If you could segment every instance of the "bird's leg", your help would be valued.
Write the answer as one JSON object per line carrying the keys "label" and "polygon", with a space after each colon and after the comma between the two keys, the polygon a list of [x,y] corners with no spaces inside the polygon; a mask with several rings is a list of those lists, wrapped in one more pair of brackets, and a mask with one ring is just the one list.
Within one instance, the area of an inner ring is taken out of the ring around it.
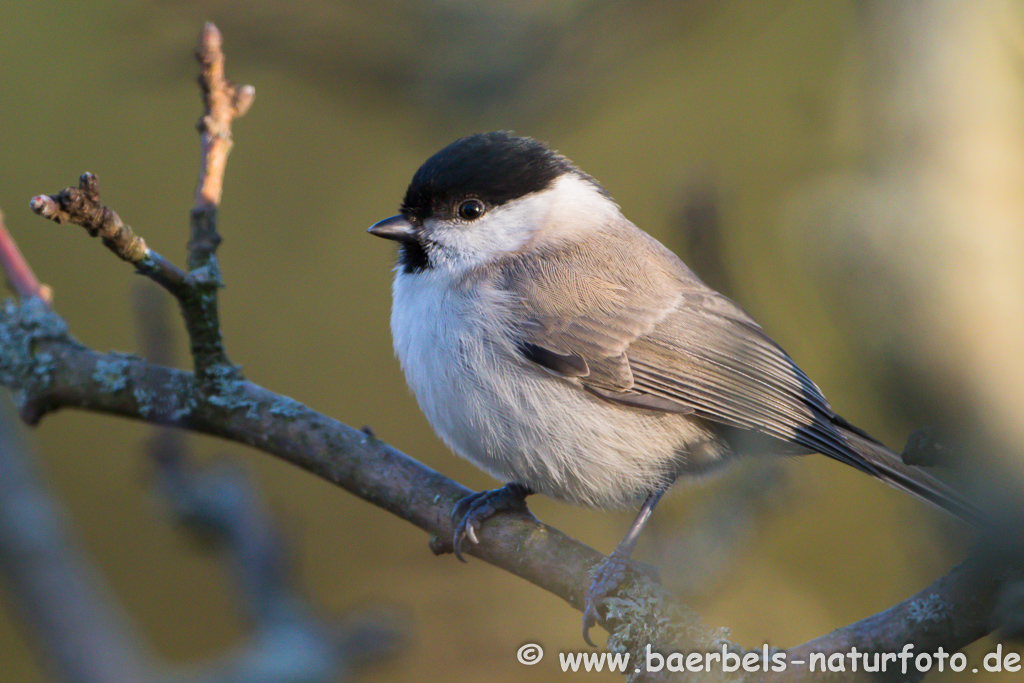
{"label": "bird's leg", "polygon": [[479,543],[476,533],[480,528],[482,522],[499,512],[506,510],[529,512],[525,502],[525,497],[534,493],[532,489],[516,483],[509,483],[500,488],[473,493],[460,500],[453,510],[452,519],[456,524],[453,543],[454,554],[461,561],[466,561],[461,552],[463,541],[467,538],[474,544]]}
{"label": "bird's leg", "polygon": [[585,597],[583,619],[583,638],[588,645],[595,647],[589,636],[589,631],[597,622],[597,609],[606,597],[618,589],[624,579],[628,562],[639,536],[661,498],[668,487],[652,492],[644,502],[626,535],[613,551],[593,572],[591,585]]}

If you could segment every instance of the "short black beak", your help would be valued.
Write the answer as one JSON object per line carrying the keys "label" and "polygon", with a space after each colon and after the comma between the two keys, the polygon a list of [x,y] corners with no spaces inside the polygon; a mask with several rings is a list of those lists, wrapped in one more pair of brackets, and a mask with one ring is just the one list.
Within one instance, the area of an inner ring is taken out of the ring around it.
{"label": "short black beak", "polygon": [[371,226],[367,231],[371,234],[383,238],[401,242],[410,242],[416,240],[416,233],[414,227],[406,218],[401,215],[397,215],[378,222]]}

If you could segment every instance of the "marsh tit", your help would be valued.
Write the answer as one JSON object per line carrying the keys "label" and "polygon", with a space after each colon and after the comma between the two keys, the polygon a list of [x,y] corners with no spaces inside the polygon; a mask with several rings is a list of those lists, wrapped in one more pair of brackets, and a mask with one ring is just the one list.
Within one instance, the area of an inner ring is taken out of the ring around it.
{"label": "marsh tit", "polygon": [[622,581],[636,539],[661,496],[677,478],[715,470],[740,453],[824,454],[968,519],[976,519],[975,510],[942,482],[904,463],[893,452],[835,414],[818,388],[739,306],[707,286],[669,250],[624,217],[606,189],[564,157],[538,141],[501,131],[460,138],[428,159],[413,176],[398,215],[371,226],[369,233],[399,242],[391,322],[395,351],[422,411],[448,446],[507,485],[468,496],[456,508],[454,549],[459,558],[465,537],[476,543],[481,522],[501,509],[525,508],[524,497],[537,492],[578,505],[611,508],[640,504],[640,512],[623,541],[595,571],[584,609],[584,639],[595,622],[599,605]]}

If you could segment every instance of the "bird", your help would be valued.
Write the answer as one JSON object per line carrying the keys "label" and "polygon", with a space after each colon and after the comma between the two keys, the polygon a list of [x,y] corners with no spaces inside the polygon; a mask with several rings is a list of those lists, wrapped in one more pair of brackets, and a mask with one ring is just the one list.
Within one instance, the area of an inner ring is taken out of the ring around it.
{"label": "bird", "polygon": [[595,568],[583,607],[583,636],[586,643],[604,600],[620,586],[635,544],[659,500],[676,480],[713,472],[743,454],[794,455],[821,453],[977,524],[981,513],[954,489],[920,469],[904,464],[897,454],[835,413],[817,386],[742,308],[701,281],[674,253],[627,219],[604,186],[545,143],[504,130],[463,136],[431,156],[415,171],[396,215],[373,224],[367,232],[399,243],[392,295],[391,328],[395,352],[417,402],[437,434],[455,452],[505,484],[467,496],[455,506],[453,549],[461,561],[465,540],[475,543],[484,520],[506,509],[526,510],[525,497],[536,493],[581,506],[612,509],[639,505],[639,511],[622,542]]}

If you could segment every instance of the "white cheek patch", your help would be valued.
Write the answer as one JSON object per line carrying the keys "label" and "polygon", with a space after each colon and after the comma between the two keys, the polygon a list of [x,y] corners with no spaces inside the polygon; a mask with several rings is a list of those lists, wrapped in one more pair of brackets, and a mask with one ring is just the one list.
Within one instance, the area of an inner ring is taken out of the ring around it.
{"label": "white cheek patch", "polygon": [[551,209],[547,217],[548,229],[553,237],[564,237],[575,234],[583,234],[597,227],[621,220],[621,215],[618,205],[606,195],[592,182],[574,175],[560,177],[549,191],[553,200],[550,204]]}
{"label": "white cheek patch", "polygon": [[543,192],[492,209],[474,222],[453,222],[428,219],[423,226],[431,239],[444,247],[445,257],[464,266],[480,265],[501,256],[518,250],[528,243],[537,229],[544,225],[550,202]]}
{"label": "white cheek patch", "polygon": [[468,222],[428,219],[424,224],[425,232],[441,248],[431,254],[435,266],[444,265],[457,269],[474,267],[520,250],[537,237],[543,228],[544,238],[556,238],[585,233],[590,229],[614,220],[619,215],[618,207],[591,182],[575,175],[563,175],[548,189],[493,208],[476,221]]}

